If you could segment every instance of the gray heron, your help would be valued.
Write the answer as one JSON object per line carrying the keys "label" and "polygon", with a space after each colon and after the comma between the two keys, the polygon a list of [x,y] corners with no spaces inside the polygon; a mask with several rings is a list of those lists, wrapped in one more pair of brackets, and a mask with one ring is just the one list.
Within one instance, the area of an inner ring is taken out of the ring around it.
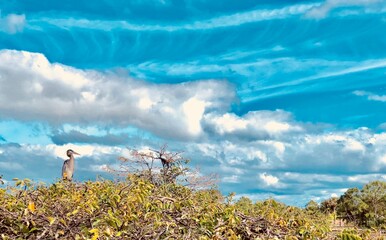
{"label": "gray heron", "polygon": [[75,160],[74,155],[81,155],[70,149],[69,148],[66,153],[69,158],[70,159],[65,160],[63,164],[62,171],[62,176],[63,180],[67,180],[72,181],[72,179],[74,171]]}

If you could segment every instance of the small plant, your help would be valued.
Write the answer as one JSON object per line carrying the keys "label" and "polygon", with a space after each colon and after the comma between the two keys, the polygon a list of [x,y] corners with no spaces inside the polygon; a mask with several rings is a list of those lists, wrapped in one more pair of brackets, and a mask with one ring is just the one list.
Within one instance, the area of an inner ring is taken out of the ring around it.
{"label": "small plant", "polygon": [[356,230],[352,229],[345,229],[335,238],[338,240],[362,240],[362,238],[358,233]]}

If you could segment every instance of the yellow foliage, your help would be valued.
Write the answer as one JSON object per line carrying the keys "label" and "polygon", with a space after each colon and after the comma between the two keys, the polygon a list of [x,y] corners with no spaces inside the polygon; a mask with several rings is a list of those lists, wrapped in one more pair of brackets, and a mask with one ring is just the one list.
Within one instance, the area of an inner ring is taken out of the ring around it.
{"label": "yellow foliage", "polygon": [[47,217],[48,220],[50,225],[52,225],[56,220],[56,218],[52,217]]}
{"label": "yellow foliage", "polygon": [[34,202],[30,201],[28,205],[28,210],[33,213],[35,212],[35,206]]}
{"label": "yellow foliage", "polygon": [[99,236],[99,230],[94,228],[90,230],[89,233],[93,234],[91,239],[93,240],[97,240]]}

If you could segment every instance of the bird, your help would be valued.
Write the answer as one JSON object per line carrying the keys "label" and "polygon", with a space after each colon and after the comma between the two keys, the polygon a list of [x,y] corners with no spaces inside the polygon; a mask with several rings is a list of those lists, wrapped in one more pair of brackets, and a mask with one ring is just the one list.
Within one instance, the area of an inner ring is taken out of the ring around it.
{"label": "bird", "polygon": [[169,168],[170,167],[170,163],[174,162],[173,161],[173,159],[171,158],[166,158],[162,156],[161,156],[158,158],[162,161],[161,162],[164,169],[166,165],[166,168]]}
{"label": "bird", "polygon": [[74,162],[75,160],[74,155],[81,155],[71,149],[68,149],[66,153],[69,158],[70,159],[65,160],[63,164],[62,171],[62,176],[63,180],[67,180],[72,181],[72,179],[74,171]]}

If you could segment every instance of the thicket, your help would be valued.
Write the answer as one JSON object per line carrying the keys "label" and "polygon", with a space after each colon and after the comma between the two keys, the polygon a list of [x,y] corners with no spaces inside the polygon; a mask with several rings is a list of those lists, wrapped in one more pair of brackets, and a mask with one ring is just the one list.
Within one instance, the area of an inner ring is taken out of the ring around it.
{"label": "thicket", "polygon": [[134,150],[129,158],[121,158],[122,169],[108,169],[113,172],[125,176],[124,180],[100,180],[81,183],[65,182],[60,181],[50,185],[36,184],[27,179],[23,180],[15,179],[15,184],[0,189],[0,236],[4,239],[171,239],[338,239],[357,239],[358,233],[343,232],[336,236],[330,235],[331,220],[328,214],[308,208],[303,209],[286,205],[271,199],[254,203],[245,196],[235,201],[233,193],[224,197],[213,185],[212,177],[197,177],[185,166],[186,160],[178,153],[170,153],[164,148],[158,151],[143,153]]}
{"label": "thicket", "polygon": [[386,182],[380,181],[375,181],[367,184],[360,190],[357,188],[351,188],[346,191],[339,199],[336,207],[338,216],[348,221],[354,222],[360,226],[381,228],[386,230]]}

